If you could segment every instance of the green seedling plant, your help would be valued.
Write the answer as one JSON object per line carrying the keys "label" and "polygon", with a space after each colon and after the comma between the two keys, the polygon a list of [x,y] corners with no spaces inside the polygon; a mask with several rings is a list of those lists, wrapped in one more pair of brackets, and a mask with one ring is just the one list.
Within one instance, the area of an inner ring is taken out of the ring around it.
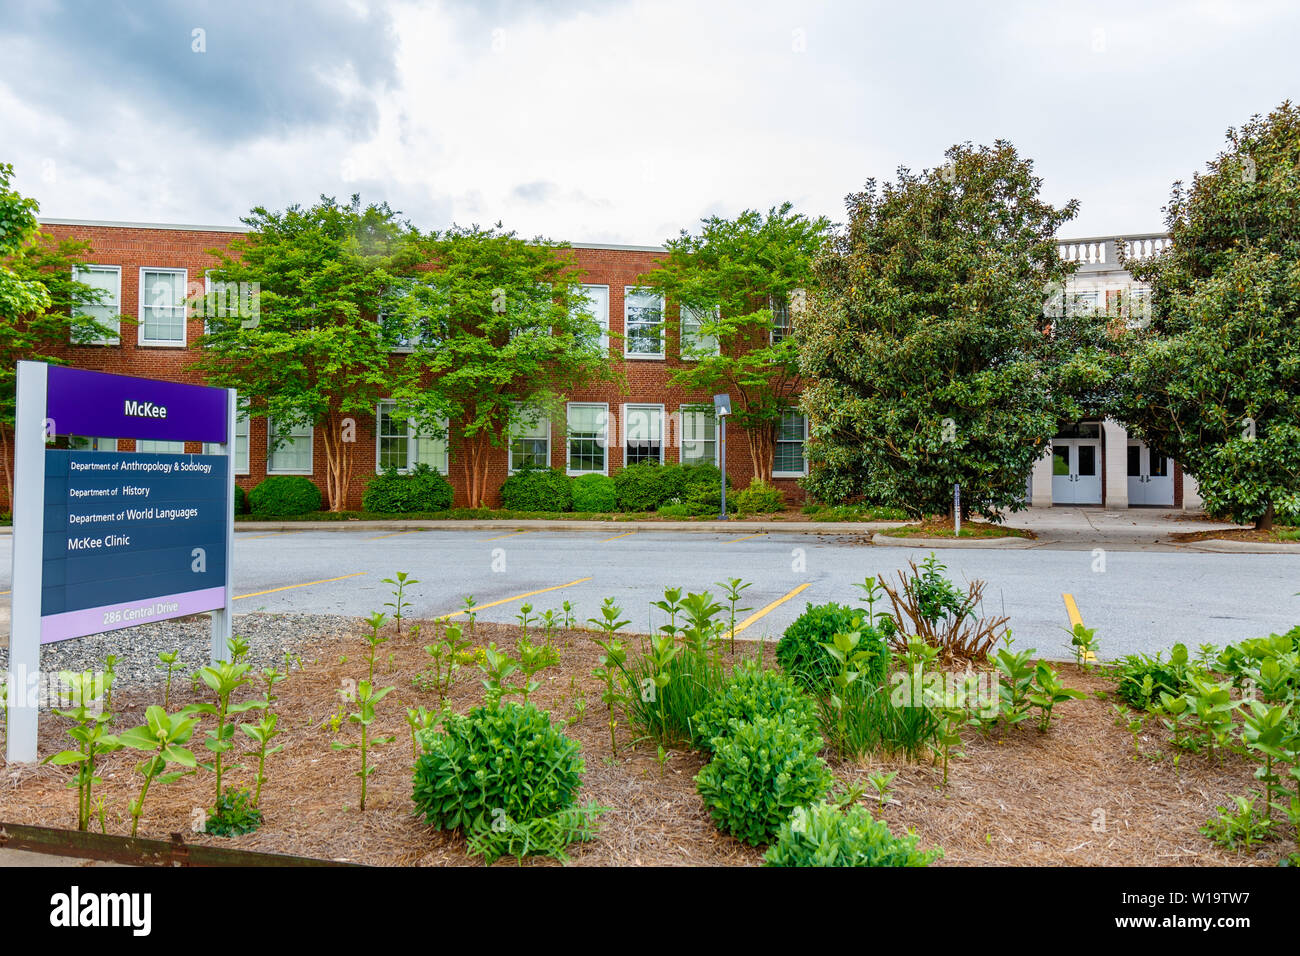
{"label": "green seedling plant", "polygon": [[419,756],[420,741],[419,736],[423,731],[430,729],[436,724],[439,718],[439,711],[430,711],[423,706],[406,709],[406,719],[411,732],[413,759],[418,760]]}
{"label": "green seedling plant", "polygon": [[239,729],[256,743],[258,760],[254,790],[251,800],[251,806],[255,808],[260,807],[260,799],[266,778],[265,769],[267,758],[283,750],[283,745],[269,746],[271,741],[282,733],[277,728],[279,715],[270,712],[263,714],[259,722],[239,724]]}
{"label": "green seedling plant", "polygon": [[734,654],[735,644],[736,621],[738,614],[753,610],[753,607],[737,607],[743,591],[752,586],[752,582],[744,582],[739,578],[733,578],[722,582],[714,582],[722,591],[724,597],[728,604],[729,620],[728,628],[729,652]]}
{"label": "green seedling plant", "polygon": [[504,697],[516,694],[527,694],[524,689],[509,682],[510,677],[520,670],[520,663],[507,653],[499,651],[494,641],[484,650],[484,661],[478,665],[485,676],[482,681],[485,691],[485,702],[491,707],[496,707]]}
{"label": "green seedling plant", "polygon": [[68,788],[77,790],[77,826],[80,831],[88,831],[93,802],[92,793],[94,785],[103,781],[96,775],[96,763],[102,755],[121,749],[122,745],[116,736],[106,732],[112,714],[102,707],[104,692],[103,675],[90,671],[79,672],[61,671],[59,676],[67,691],[73,707],[66,710],[53,710],[57,715],[74,721],[74,725],[66,731],[76,744],[74,749],[61,751],[46,758],[43,762],[59,766],[76,765],[76,773]]}
{"label": "green seedling plant", "polygon": [[207,731],[204,745],[213,755],[213,761],[199,765],[215,774],[214,800],[219,802],[222,795],[222,781],[225,769],[224,762],[225,753],[232,749],[236,723],[230,718],[245,712],[266,707],[265,701],[256,700],[232,703],[231,698],[235,691],[249,683],[249,664],[222,661],[215,666],[202,667],[198,672],[199,679],[213,692],[213,701],[192,705],[192,710],[197,713],[214,716],[217,724],[216,729]]}
{"label": "green seedling plant", "polygon": [[876,614],[874,610],[874,604],[881,600],[885,591],[874,576],[867,576],[862,583],[854,583],[852,586],[862,591],[868,606],[867,627],[875,626]]}
{"label": "green seedling plant", "polygon": [[372,740],[369,735],[371,726],[375,719],[377,703],[393,690],[393,685],[376,691],[369,680],[358,682],[356,696],[357,710],[348,714],[347,721],[356,724],[360,727],[360,742],[346,743],[331,741],[331,747],[335,750],[359,749],[361,766],[355,775],[361,778],[359,810],[364,811],[366,807],[368,777],[373,773],[375,768],[368,763],[369,747],[391,743],[396,737],[376,738]]}
{"label": "green seedling plant", "polygon": [[1224,847],[1235,851],[1240,848],[1249,849],[1256,844],[1268,840],[1272,834],[1273,822],[1259,813],[1256,805],[1258,794],[1249,797],[1233,796],[1236,808],[1221,806],[1217,808],[1217,815],[1206,822],[1200,829],[1202,834]]}
{"label": "green seedling plant", "polygon": [[565,600],[561,605],[561,609],[563,613],[563,625],[566,630],[571,629],[575,626],[576,620],[575,611],[573,606],[569,600]]}
{"label": "green seedling plant", "polygon": [[362,635],[368,646],[368,680],[373,681],[374,677],[376,656],[379,646],[387,642],[388,638],[382,635],[381,631],[388,621],[388,615],[383,612],[375,612],[365,619],[365,623],[370,626],[370,633]]}
{"label": "green seedling plant", "polygon": [[948,772],[949,764],[951,756],[964,756],[964,752],[960,750],[962,740],[960,732],[967,719],[967,713],[964,708],[938,707],[934,709],[940,716],[931,746],[934,754],[941,761],[942,773],[942,786],[945,790],[948,785]]}
{"label": "green seedling plant", "polygon": [[169,652],[159,652],[157,656],[160,668],[165,668],[166,672],[164,696],[164,709],[170,709],[170,691],[173,673],[177,666],[179,660],[180,652],[179,648]]}
{"label": "green seedling plant", "polygon": [[830,676],[832,689],[829,700],[832,708],[836,711],[835,740],[837,747],[841,745],[845,735],[846,699],[850,690],[862,677],[862,670],[870,661],[870,654],[858,649],[861,638],[860,631],[833,634],[832,641],[821,645],[838,666],[838,670]]}
{"label": "green seedling plant", "polygon": [[[145,777],[138,797],[129,803],[129,811],[132,819],[131,836],[136,836],[146,797],[153,782],[168,784],[193,771],[198,766],[194,754],[183,746],[191,738],[199,719],[192,716],[189,708],[169,716],[163,707],[153,705],[147,708],[145,724],[125,731],[117,737],[122,746],[146,752],[150,755],[138,764],[136,769]],[[167,768],[170,763],[188,769],[168,772]]]}
{"label": "green seedling plant", "polygon": [[1134,751],[1134,761],[1142,755],[1140,744],[1140,736],[1145,724],[1146,714],[1135,710],[1130,710],[1120,703],[1112,704],[1112,710],[1116,716],[1115,725],[1124,728],[1130,733]]}
{"label": "green seedling plant", "polygon": [[1045,732],[1049,729],[1055,705],[1074,699],[1081,699],[1087,696],[1085,692],[1064,686],[1060,681],[1056,670],[1044,661],[1039,661],[1035,667],[1034,685],[1027,697],[1029,703],[1038,708],[1040,714],[1038,728],[1039,732]]}
{"label": "green seedling plant", "polygon": [[476,623],[477,613],[475,609],[477,605],[476,600],[472,595],[463,598],[464,609],[461,613],[465,613],[468,624],[471,642],[473,641],[476,634]]}
{"label": "green seedling plant", "polygon": [[537,689],[541,683],[533,679],[535,674],[546,668],[559,665],[560,659],[558,653],[551,647],[545,644],[538,646],[534,645],[525,638],[521,638],[517,644],[519,668],[524,674],[524,682],[522,686],[524,702],[528,702],[531,692]]}
{"label": "green seedling plant", "polygon": [[528,633],[530,624],[535,620],[531,614],[533,608],[531,604],[523,604],[520,608],[520,612],[515,616],[524,632],[525,638]]}
{"label": "green seedling plant", "polygon": [[430,659],[432,667],[413,678],[413,682],[424,689],[431,689],[435,691],[440,705],[449,693],[456,673],[460,668],[464,656],[472,642],[463,636],[463,629],[457,624],[448,624],[441,640],[423,647]]}
{"label": "green seedling plant", "polygon": [[539,623],[543,630],[545,645],[550,648],[553,644],[554,635],[560,624],[560,620],[553,609],[548,609],[539,617]]}
{"label": "green seedling plant", "polygon": [[1239,704],[1232,699],[1230,684],[1213,682],[1203,675],[1192,673],[1188,676],[1190,687],[1182,696],[1187,703],[1191,714],[1207,747],[1207,756],[1212,757],[1218,755],[1222,761],[1222,752],[1232,738],[1235,723],[1234,718]]}
{"label": "green seedling plant", "polygon": [[724,610],[722,606],[716,602],[709,591],[698,593],[690,593],[681,601],[681,608],[687,622],[681,631],[684,643],[694,651],[704,651],[708,649],[712,640],[718,635],[720,628],[719,622],[715,621],[716,616]]}
{"label": "green seedling plant", "polygon": [[607,705],[608,724],[611,737],[611,752],[617,757],[616,727],[617,723],[615,707],[625,705],[625,695],[618,686],[620,675],[626,675],[627,652],[625,645],[611,636],[608,640],[595,640],[604,652],[599,659],[598,665],[591,673],[605,684],[600,700]]}
{"label": "green seedling plant", "polygon": [[668,615],[668,623],[660,626],[658,630],[675,637],[679,630],[676,624],[677,615],[681,613],[682,607],[681,603],[682,589],[678,588],[666,588],[664,592],[664,600],[652,602],[652,607],[658,608]]}
{"label": "green seedling plant", "polygon": [[1081,621],[1074,624],[1072,629],[1066,629],[1071,636],[1071,644],[1074,650],[1076,664],[1090,671],[1097,659],[1097,654],[1099,643],[1096,637],[1096,628],[1087,628]]}
{"label": "green seedling plant", "polygon": [[231,663],[239,663],[250,652],[250,645],[248,641],[239,636],[233,636],[228,643]]}
{"label": "green seedling plant", "polygon": [[1036,673],[1035,666],[1030,662],[1035,649],[1027,649],[1015,653],[1008,647],[997,650],[994,661],[999,680],[1000,719],[1013,726],[1028,718],[1031,704],[1030,698]]}
{"label": "green seedling plant", "polygon": [[1217,657],[1220,651],[1219,646],[1208,643],[1203,643],[1198,646],[1198,653],[1196,661],[1201,670],[1206,671],[1212,671],[1212,664]]}
{"label": "green seedling plant", "polygon": [[601,618],[589,618],[588,622],[604,633],[606,640],[612,640],[618,631],[630,624],[629,620],[621,619],[622,610],[614,601],[613,597],[606,597],[603,602],[600,610]]}
{"label": "green seedling plant", "polygon": [[[1291,705],[1270,706],[1252,699],[1243,714],[1242,741],[1250,752],[1262,759],[1262,764],[1255,772],[1255,776],[1262,784],[1266,818],[1271,825],[1275,796],[1289,796],[1282,784],[1282,778],[1276,771],[1276,763],[1295,763],[1300,744],[1296,723],[1291,719]],[[1287,804],[1276,804],[1285,811]]]}
{"label": "green seedling plant", "polygon": [[395,625],[396,633],[400,636],[402,632],[402,623],[412,603],[405,599],[405,589],[412,585],[419,584],[418,580],[410,578],[407,573],[398,571],[393,578],[386,578],[381,582],[393,585],[393,601],[387,602],[383,605],[394,609],[392,615]]}
{"label": "green seedling plant", "polygon": [[886,772],[882,771],[875,771],[868,775],[868,784],[876,791],[879,807],[882,811],[889,802],[892,792],[892,783],[899,771]]}

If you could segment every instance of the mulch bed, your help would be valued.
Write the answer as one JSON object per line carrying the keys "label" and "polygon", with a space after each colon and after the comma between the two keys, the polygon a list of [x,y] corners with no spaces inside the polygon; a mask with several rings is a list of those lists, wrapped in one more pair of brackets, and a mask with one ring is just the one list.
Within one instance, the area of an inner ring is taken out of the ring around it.
{"label": "mulch bed", "polygon": [[[948,518],[927,517],[919,523],[888,529],[879,533],[891,537],[954,537],[954,522]],[[1018,537],[1033,539],[1037,537],[1036,533],[1028,529],[1022,529],[981,521],[962,520],[961,538],[985,538]]]}
{"label": "mulch bed", "polygon": [[[1300,543],[1300,528],[1278,526],[1268,531],[1251,528],[1244,528],[1190,532],[1177,532],[1169,534],[1170,540],[1186,542],[1221,539],[1260,543]],[[1287,533],[1292,537],[1282,537]]]}
{"label": "mulch bed", "polygon": [[[1216,806],[1252,789],[1252,765],[1232,755],[1223,764],[1185,753],[1176,767],[1162,732],[1149,732],[1136,759],[1129,732],[1115,725],[1110,702],[1091,698],[1058,706],[1059,718],[1046,734],[1026,725],[985,738],[973,728],[965,732],[965,757],[952,761],[948,788],[941,789],[938,767],[888,759],[832,767],[841,782],[863,782],[874,769],[898,770],[893,798],[882,814],[896,833],[914,827],[925,847],[942,846],[946,865],[1234,865],[1274,863],[1294,846],[1278,839],[1256,854],[1221,852],[1197,831]],[[301,652],[305,666],[279,685],[283,752],[270,758],[262,806],[266,823],[255,833],[226,839],[191,832],[194,809],[212,804],[211,774],[151,788],[139,835],[164,839],[177,831],[193,842],[381,865],[478,865],[459,834],[431,831],[412,814],[411,743],[404,706],[435,706],[434,694],[415,689],[411,679],[426,667],[422,644],[403,634],[382,646],[376,682],[398,688],[380,704],[375,736],[396,735],[397,741],[372,751],[375,766],[366,811],[358,811],[357,751],[331,751],[327,720],[339,710],[342,681],[365,676],[365,647],[360,637],[327,639]],[[692,783],[704,760],[694,752],[673,752],[661,773],[653,743],[629,746],[627,729],[620,725],[619,756],[612,755],[597,681],[589,675],[599,653],[590,632],[574,630],[555,635],[562,666],[544,671],[533,700],[559,717],[570,715],[575,689],[587,698],[585,719],[567,731],[582,744],[587,768],[580,797],[608,807],[595,840],[571,847],[575,865],[754,865],[762,853],[717,832]],[[4,766],[0,760],[0,821],[63,827],[75,826],[75,791],[64,788],[72,768],[48,766]],[[121,751],[104,758],[96,794],[106,799],[108,833],[129,833],[128,801],[138,794],[137,752]],[[145,706],[161,702],[161,689],[122,689],[115,698],[118,730],[141,723]],[[481,702],[480,673],[472,666],[462,669],[450,699],[462,711]],[[512,647],[520,631],[515,625],[478,624],[475,643]],[[45,715],[40,726],[42,754],[68,747],[63,720]],[[1112,689],[1102,674],[1063,666],[1065,682],[1090,692]],[[184,677],[173,685],[173,708],[195,699]],[[244,768],[229,775],[231,784],[250,783],[256,763],[243,758]],[[737,654],[753,655],[758,645],[737,641]],[[556,865],[552,859],[529,859],[528,864]],[[347,724],[339,739],[356,739]],[[191,744],[201,754],[201,729]]]}

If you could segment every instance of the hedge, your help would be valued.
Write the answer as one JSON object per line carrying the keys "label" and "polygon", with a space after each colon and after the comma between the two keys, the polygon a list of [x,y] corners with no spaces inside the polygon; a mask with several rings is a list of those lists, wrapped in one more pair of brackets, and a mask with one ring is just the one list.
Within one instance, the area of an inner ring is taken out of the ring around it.
{"label": "hedge", "polygon": [[442,511],[452,506],[453,488],[445,476],[422,463],[411,473],[403,474],[391,469],[371,479],[367,484],[363,493],[362,506],[364,511],[379,514],[388,514]]}
{"label": "hedge", "polygon": [[586,474],[572,480],[572,504],[575,512],[614,512],[617,506],[616,486],[614,480],[606,475],[594,474]]}
{"label": "hedge", "polygon": [[501,488],[502,507],[510,510],[542,512],[564,512],[572,509],[572,481],[558,469],[538,469],[525,466],[506,479]]}
{"label": "hedge", "polygon": [[252,489],[248,496],[249,509],[253,514],[274,516],[302,514],[321,510],[322,500],[318,487],[308,478],[301,476],[273,476],[267,478]]}

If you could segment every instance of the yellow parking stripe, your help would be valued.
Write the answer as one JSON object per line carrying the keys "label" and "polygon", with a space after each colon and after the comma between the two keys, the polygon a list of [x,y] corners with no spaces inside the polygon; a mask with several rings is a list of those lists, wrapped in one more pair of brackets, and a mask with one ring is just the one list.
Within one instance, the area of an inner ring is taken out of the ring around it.
{"label": "yellow parking stripe", "polygon": [[378,540],[409,534],[421,533],[429,529],[420,528],[415,529],[410,529],[377,536],[367,540]]}
{"label": "yellow parking stripe", "polygon": [[235,600],[268,594],[286,590],[298,588],[347,579],[353,577],[363,575],[369,572],[357,572],[333,578],[332,578],[279,587],[243,595],[235,595]]}
{"label": "yellow parking stripe", "polygon": [[[484,604],[475,605],[472,610],[476,612],[480,610],[504,604],[543,593],[573,586],[577,584],[592,580],[590,576],[559,585],[553,586],[532,591],[506,598]],[[456,616],[467,613],[468,609],[462,609],[441,616],[438,620],[444,621]]]}
{"label": "yellow parking stripe", "polygon": [[810,586],[812,582],[807,582],[800,585],[782,597],[764,607],[751,615],[735,627],[734,631],[730,632],[734,636],[781,605],[792,599]]}
{"label": "yellow parking stripe", "polygon": [[487,542],[499,540],[523,534],[532,533],[532,529],[527,529],[515,532],[487,539],[480,539],[484,542]]}
{"label": "yellow parking stripe", "polygon": [[623,538],[638,532],[632,531],[609,538],[605,539],[601,543],[605,543]]}
{"label": "yellow parking stripe", "polygon": [[741,541],[764,536],[768,536],[768,531],[749,535],[741,537],[728,539],[731,541]]}
{"label": "yellow parking stripe", "polygon": [[[1063,593],[1062,595],[1070,622],[1072,630],[1075,626],[1083,625],[1083,621],[1075,600],[1072,594],[1068,593]],[[1088,651],[1083,658],[1087,661],[1096,661],[1097,659],[1094,652]]]}

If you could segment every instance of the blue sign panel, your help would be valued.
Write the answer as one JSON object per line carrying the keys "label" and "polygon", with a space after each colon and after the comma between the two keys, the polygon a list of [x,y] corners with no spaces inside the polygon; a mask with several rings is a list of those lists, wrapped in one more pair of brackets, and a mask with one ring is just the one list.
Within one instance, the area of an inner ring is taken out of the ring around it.
{"label": "blue sign panel", "polygon": [[46,450],[44,532],[41,610],[43,642],[225,607],[226,537],[229,521],[227,456]]}

